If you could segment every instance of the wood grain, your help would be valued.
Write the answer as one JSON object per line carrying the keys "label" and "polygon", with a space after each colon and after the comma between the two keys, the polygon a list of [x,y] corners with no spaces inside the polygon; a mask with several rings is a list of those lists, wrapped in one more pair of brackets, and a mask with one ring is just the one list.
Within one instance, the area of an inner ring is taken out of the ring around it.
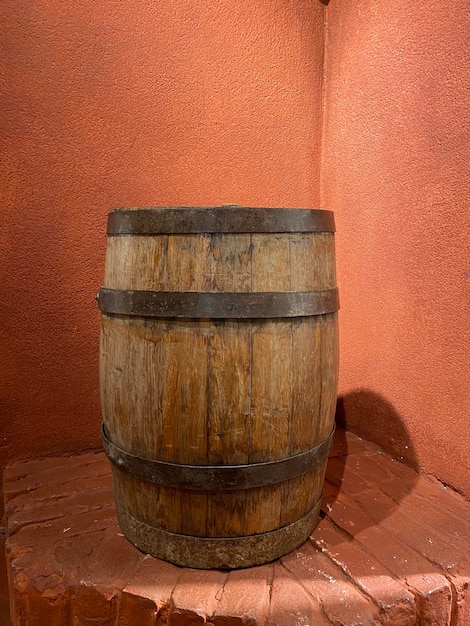
{"label": "wood grain", "polygon": [[[111,440],[123,449],[144,458],[188,464],[242,464],[277,460],[309,450],[327,438],[333,425],[338,369],[337,313],[288,319],[218,320],[153,319],[102,314],[101,329],[100,372],[103,419]],[[104,285],[109,288],[156,291],[227,292],[288,292],[332,289],[336,287],[333,233],[223,234],[133,236],[109,236]],[[272,486],[216,492],[184,490],[143,482],[113,467],[115,497],[126,510],[144,523],[174,533],[205,537],[239,537],[274,531],[294,522],[312,509],[321,494],[325,464],[301,476]]]}
{"label": "wood grain", "polygon": [[[246,464],[249,460],[248,447],[251,436],[251,374],[252,368],[251,321],[240,322],[228,320],[213,323],[210,346],[208,391],[209,401],[209,423],[208,462],[212,464]],[[251,292],[251,234],[230,235],[218,234],[212,236],[211,255],[211,292]],[[238,536],[246,533],[246,490],[241,490],[229,493],[222,491],[208,493],[207,527],[209,536]]]}

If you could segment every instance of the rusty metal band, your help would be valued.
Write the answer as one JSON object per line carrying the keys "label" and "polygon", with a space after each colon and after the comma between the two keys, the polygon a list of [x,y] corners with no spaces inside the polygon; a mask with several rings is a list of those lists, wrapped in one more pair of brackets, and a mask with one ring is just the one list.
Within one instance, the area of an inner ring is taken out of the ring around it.
{"label": "rusty metal band", "polygon": [[291,524],[269,532],[249,536],[220,538],[208,538],[172,533],[149,525],[133,516],[117,502],[117,516],[120,527],[126,537],[139,549],[157,558],[169,561],[180,566],[204,569],[232,569],[248,567],[273,561],[303,544],[309,538],[315,527],[320,513],[320,499],[308,513]]}
{"label": "rusty metal band", "polygon": [[123,208],[112,210],[108,215],[107,236],[130,235],[221,233],[270,233],[293,232],[335,232],[334,212],[318,209],[280,208],[253,208],[233,206],[220,207],[171,207]]}
{"label": "rusty metal band", "polygon": [[207,491],[248,489],[280,483],[297,477],[324,464],[328,455],[333,434],[333,430],[328,438],[318,445],[303,453],[278,460],[259,463],[236,465],[194,465],[165,462],[141,457],[130,453],[115,445],[110,439],[103,423],[102,430],[105,451],[108,457],[119,469],[132,476],[148,482],[175,488]]}
{"label": "rusty metal band", "polygon": [[241,292],[233,293],[221,292],[217,293],[207,292],[163,292],[128,290],[117,290],[102,287],[97,297],[98,303],[102,312],[109,314],[157,318],[233,319],[274,318],[286,318],[319,315],[334,312],[339,309],[338,289],[303,292]]}

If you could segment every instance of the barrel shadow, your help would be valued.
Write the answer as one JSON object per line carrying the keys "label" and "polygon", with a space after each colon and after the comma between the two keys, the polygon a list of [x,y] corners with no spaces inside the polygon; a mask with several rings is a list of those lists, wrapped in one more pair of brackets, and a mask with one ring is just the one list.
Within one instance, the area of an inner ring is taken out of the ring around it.
{"label": "barrel shadow", "polygon": [[[364,501],[364,493],[371,494],[365,501],[377,502],[355,519],[354,529],[347,532],[352,538],[366,528],[380,522],[387,517],[396,509],[403,498],[412,491],[418,477],[417,472],[400,470],[404,464],[416,471],[418,466],[415,450],[409,433],[402,419],[391,403],[379,394],[362,389],[338,397],[336,413],[336,431],[327,467],[321,517],[329,516],[334,522],[335,505],[337,511],[345,506],[355,508],[357,499]],[[373,451],[364,453],[365,444],[353,436],[355,435],[378,446],[376,455]],[[387,458],[380,454],[381,450],[386,453]]]}

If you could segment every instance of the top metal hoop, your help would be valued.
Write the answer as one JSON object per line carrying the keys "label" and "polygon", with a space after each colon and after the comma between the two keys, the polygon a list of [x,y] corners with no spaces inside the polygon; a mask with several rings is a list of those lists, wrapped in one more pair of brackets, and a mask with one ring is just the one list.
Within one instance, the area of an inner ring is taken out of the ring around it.
{"label": "top metal hoop", "polygon": [[107,236],[130,235],[178,234],[217,233],[254,233],[309,232],[335,232],[334,212],[316,209],[282,208],[250,208],[230,205],[218,207],[170,207],[124,208],[116,209],[108,214]]}

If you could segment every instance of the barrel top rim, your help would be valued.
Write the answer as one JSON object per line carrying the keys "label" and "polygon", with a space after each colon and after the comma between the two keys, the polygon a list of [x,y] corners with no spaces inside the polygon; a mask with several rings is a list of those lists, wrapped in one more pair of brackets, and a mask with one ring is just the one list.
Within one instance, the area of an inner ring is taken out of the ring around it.
{"label": "barrel top rim", "polygon": [[255,211],[308,211],[326,213],[332,213],[332,211],[315,207],[258,207],[230,204],[224,205],[203,206],[185,205],[168,205],[115,207],[110,210],[110,213],[120,212],[145,211],[156,211],[173,210],[177,211],[190,210],[208,210],[225,211],[233,209],[237,209]]}
{"label": "barrel top rim", "polygon": [[223,205],[210,207],[179,206],[173,207],[159,206],[115,208],[108,215],[108,235],[127,235],[132,234],[143,235],[161,233],[222,233],[324,232],[335,232],[334,213],[326,209],[274,207],[245,207],[237,205]]}

